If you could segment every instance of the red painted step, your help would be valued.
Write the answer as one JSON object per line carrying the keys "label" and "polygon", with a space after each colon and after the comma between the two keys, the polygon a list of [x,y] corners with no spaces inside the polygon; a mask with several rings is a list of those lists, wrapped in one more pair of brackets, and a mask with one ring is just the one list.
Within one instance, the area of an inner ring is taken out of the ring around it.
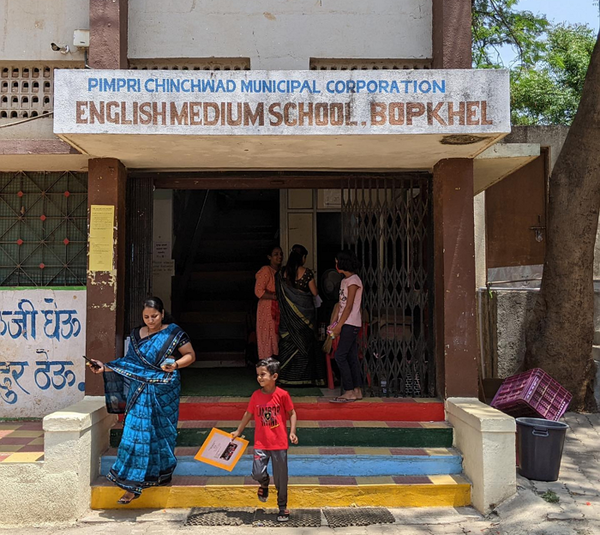
{"label": "red painted step", "polygon": [[[298,417],[303,420],[343,420],[366,421],[396,421],[415,422],[444,421],[445,417],[443,403],[436,399],[421,399],[417,401],[411,398],[398,398],[392,399],[370,398],[352,403],[344,404],[329,403],[329,398],[322,397],[316,398],[296,398],[294,402]],[[238,398],[216,397],[183,397],[180,404],[179,420],[236,420],[241,419],[249,401]]]}

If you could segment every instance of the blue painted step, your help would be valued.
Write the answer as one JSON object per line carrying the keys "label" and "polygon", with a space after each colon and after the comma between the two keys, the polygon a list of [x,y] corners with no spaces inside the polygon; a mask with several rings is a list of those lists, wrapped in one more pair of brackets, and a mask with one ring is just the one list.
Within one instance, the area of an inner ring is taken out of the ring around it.
{"label": "blue painted step", "polygon": [[[324,448],[303,448],[303,450],[317,450],[313,453],[304,451],[296,453],[292,447],[288,460],[289,476],[346,476],[350,474],[355,477],[384,476],[405,476],[458,474],[462,472],[462,456],[454,450],[446,448],[434,448],[426,450],[407,450],[383,448],[369,448],[367,455],[360,452],[350,454],[323,453]],[[181,476],[248,476],[252,469],[252,454],[245,453],[231,473],[195,460],[192,455],[178,455],[178,464],[174,474]],[[105,476],[116,459],[116,455],[105,455],[101,461],[101,474]]]}

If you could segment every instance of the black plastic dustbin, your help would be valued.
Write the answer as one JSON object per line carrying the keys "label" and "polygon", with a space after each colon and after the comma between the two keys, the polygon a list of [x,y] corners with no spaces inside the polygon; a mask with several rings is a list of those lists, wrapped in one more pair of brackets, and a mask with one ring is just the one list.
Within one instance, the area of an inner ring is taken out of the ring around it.
{"label": "black plastic dustbin", "polygon": [[544,481],[554,481],[558,480],[566,431],[569,426],[564,423],[538,418],[517,418],[517,448],[521,475],[531,480]]}

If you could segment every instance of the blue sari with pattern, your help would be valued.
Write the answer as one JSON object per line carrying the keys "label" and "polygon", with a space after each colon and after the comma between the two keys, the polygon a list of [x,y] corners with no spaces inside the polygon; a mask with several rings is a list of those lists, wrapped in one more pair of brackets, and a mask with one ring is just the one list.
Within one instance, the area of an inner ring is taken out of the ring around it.
{"label": "blue sari with pattern", "polygon": [[179,371],[165,372],[160,367],[165,359],[172,356],[183,345],[189,342],[189,338],[181,328],[174,324],[170,324],[164,329],[141,340],[138,327],[131,334],[131,340],[126,356],[106,364],[111,371],[104,373],[106,402],[109,413],[125,413],[122,438],[118,450],[117,459],[107,475],[108,479],[120,487],[137,495],[141,494],[143,488],[170,483],[177,462],[175,451],[181,382]]}

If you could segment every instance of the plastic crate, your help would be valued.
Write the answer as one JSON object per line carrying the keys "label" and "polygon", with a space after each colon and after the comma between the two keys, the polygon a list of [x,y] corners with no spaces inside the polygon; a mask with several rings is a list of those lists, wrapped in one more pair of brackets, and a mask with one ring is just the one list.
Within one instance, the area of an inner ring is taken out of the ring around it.
{"label": "plastic crate", "polygon": [[572,394],[570,393],[542,369],[537,368],[507,378],[503,383],[492,401],[491,406],[512,416],[519,417],[539,417],[556,421],[565,413],[572,399]]}

